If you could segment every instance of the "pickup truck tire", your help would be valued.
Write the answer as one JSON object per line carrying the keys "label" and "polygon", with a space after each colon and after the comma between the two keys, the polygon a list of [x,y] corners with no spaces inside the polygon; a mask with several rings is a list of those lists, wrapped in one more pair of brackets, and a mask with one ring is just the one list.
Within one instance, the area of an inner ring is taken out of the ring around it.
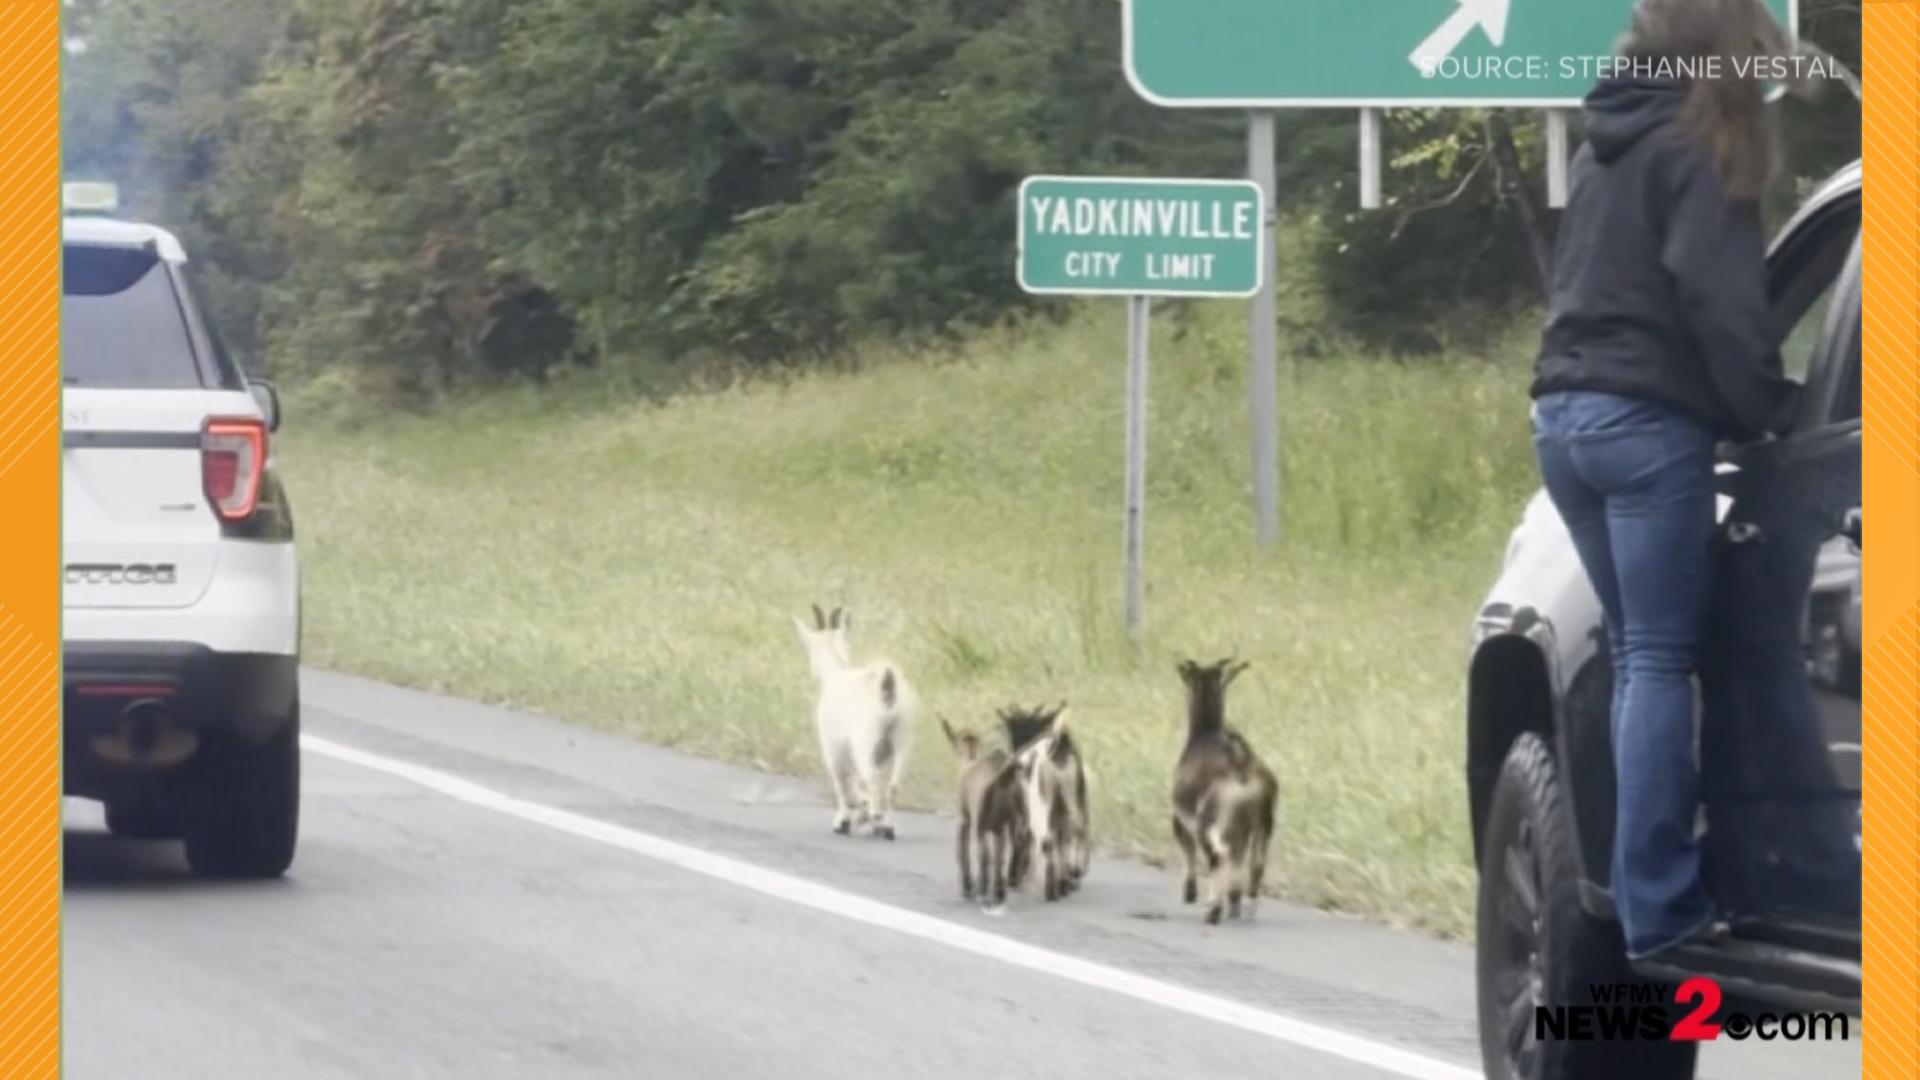
{"label": "pickup truck tire", "polygon": [[110,833],[116,837],[138,840],[177,840],[184,835],[185,825],[181,814],[175,808],[131,803],[108,803],[105,808],[105,823]]}
{"label": "pickup truck tire", "polygon": [[1629,969],[1618,924],[1589,916],[1580,905],[1572,825],[1559,790],[1556,764],[1549,742],[1535,733],[1524,733],[1512,744],[1496,783],[1486,823],[1477,907],[1476,964],[1478,1011],[1483,1064],[1487,1080],[1571,1080],[1629,1078],[1633,1080],[1689,1080],[1695,1073],[1696,1042],[1535,1040],[1536,1005],[1593,1005],[1593,985],[1644,982]]}
{"label": "pickup truck tire", "polygon": [[282,876],[291,864],[297,841],[300,794],[299,723],[296,717],[264,742],[224,741],[208,748],[212,753],[185,834],[187,863],[196,874],[207,878],[260,879]]}

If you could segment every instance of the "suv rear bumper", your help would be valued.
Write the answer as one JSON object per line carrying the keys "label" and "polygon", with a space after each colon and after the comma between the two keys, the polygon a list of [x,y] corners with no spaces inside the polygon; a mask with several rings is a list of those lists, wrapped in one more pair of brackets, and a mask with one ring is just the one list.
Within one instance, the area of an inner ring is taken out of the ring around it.
{"label": "suv rear bumper", "polygon": [[63,608],[63,636],[70,654],[77,642],[111,645],[130,643],[166,645],[195,642],[223,654],[298,654],[300,642],[299,567],[296,547],[290,543],[229,540],[220,542],[217,566],[205,591],[188,607],[86,607],[67,602]]}
{"label": "suv rear bumper", "polygon": [[87,736],[107,732],[126,706],[137,700],[160,700],[182,727],[201,732],[224,732],[255,742],[269,737],[297,719],[298,657],[284,654],[219,652],[198,643],[69,641],[63,645],[63,723],[69,747],[82,743]]}

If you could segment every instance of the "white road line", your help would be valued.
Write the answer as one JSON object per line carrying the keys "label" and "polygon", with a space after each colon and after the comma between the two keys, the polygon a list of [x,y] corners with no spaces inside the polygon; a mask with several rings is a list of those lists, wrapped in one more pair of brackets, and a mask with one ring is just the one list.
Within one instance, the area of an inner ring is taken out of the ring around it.
{"label": "white road line", "polygon": [[1309,1049],[1411,1080],[1482,1080],[1481,1073],[1377,1041],[1274,1013],[1116,968],[1076,958],[894,906],[606,822],[511,796],[453,775],[307,735],[301,739],[305,750],[412,782],[454,799],[653,859],[799,905],[1121,995]]}

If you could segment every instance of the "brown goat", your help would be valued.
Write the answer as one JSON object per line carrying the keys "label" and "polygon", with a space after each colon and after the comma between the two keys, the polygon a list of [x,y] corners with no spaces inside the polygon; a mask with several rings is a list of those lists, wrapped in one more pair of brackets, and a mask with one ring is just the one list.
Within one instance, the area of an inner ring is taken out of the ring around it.
{"label": "brown goat", "polygon": [[1182,900],[1192,904],[1197,898],[1197,875],[1202,859],[1208,872],[1208,924],[1220,922],[1224,902],[1231,917],[1240,918],[1243,895],[1251,907],[1257,903],[1273,830],[1278,787],[1274,774],[1261,762],[1246,739],[1224,722],[1224,691],[1249,665],[1231,659],[1204,666],[1188,660],[1177,666],[1188,692],[1189,722],[1187,741],[1174,773],[1172,828],[1187,865]]}
{"label": "brown goat", "polygon": [[[999,712],[1028,800],[1028,825],[1039,839],[1046,877],[1045,894],[1048,901],[1064,897],[1080,888],[1090,861],[1090,835],[1085,766],[1065,721],[1069,707],[1064,702],[1053,708],[1026,709],[1014,707]],[[1031,838],[1025,838],[1016,848],[1011,875],[1015,889],[1021,886],[1033,852]],[[1037,827],[1044,810],[1045,828]]]}
{"label": "brown goat", "polygon": [[[1005,905],[1008,891],[1009,868],[1024,837],[1025,805],[1010,755],[1002,749],[983,750],[981,737],[970,731],[957,731],[942,717],[941,726],[961,763],[958,791],[958,825],[956,845],[963,897],[970,901],[977,897],[988,911],[996,911]],[[973,868],[977,857],[979,872],[977,891]]]}

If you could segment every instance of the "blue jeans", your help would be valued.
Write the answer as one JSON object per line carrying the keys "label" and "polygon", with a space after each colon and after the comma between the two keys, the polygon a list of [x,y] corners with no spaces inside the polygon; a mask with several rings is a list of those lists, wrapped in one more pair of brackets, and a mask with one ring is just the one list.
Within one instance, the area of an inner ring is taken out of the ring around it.
{"label": "blue jeans", "polygon": [[1700,852],[1694,836],[1699,784],[1694,759],[1695,703],[1692,679],[1709,600],[1711,543],[1715,524],[1714,439],[1708,430],[1684,415],[1658,404],[1603,393],[1573,392],[1541,396],[1534,409],[1534,442],[1547,493],[1565,521],[1584,568],[1604,608],[1614,672],[1611,729],[1617,798],[1610,888],[1630,956],[1636,958],[1673,944],[1709,924],[1714,909],[1701,881]]}

